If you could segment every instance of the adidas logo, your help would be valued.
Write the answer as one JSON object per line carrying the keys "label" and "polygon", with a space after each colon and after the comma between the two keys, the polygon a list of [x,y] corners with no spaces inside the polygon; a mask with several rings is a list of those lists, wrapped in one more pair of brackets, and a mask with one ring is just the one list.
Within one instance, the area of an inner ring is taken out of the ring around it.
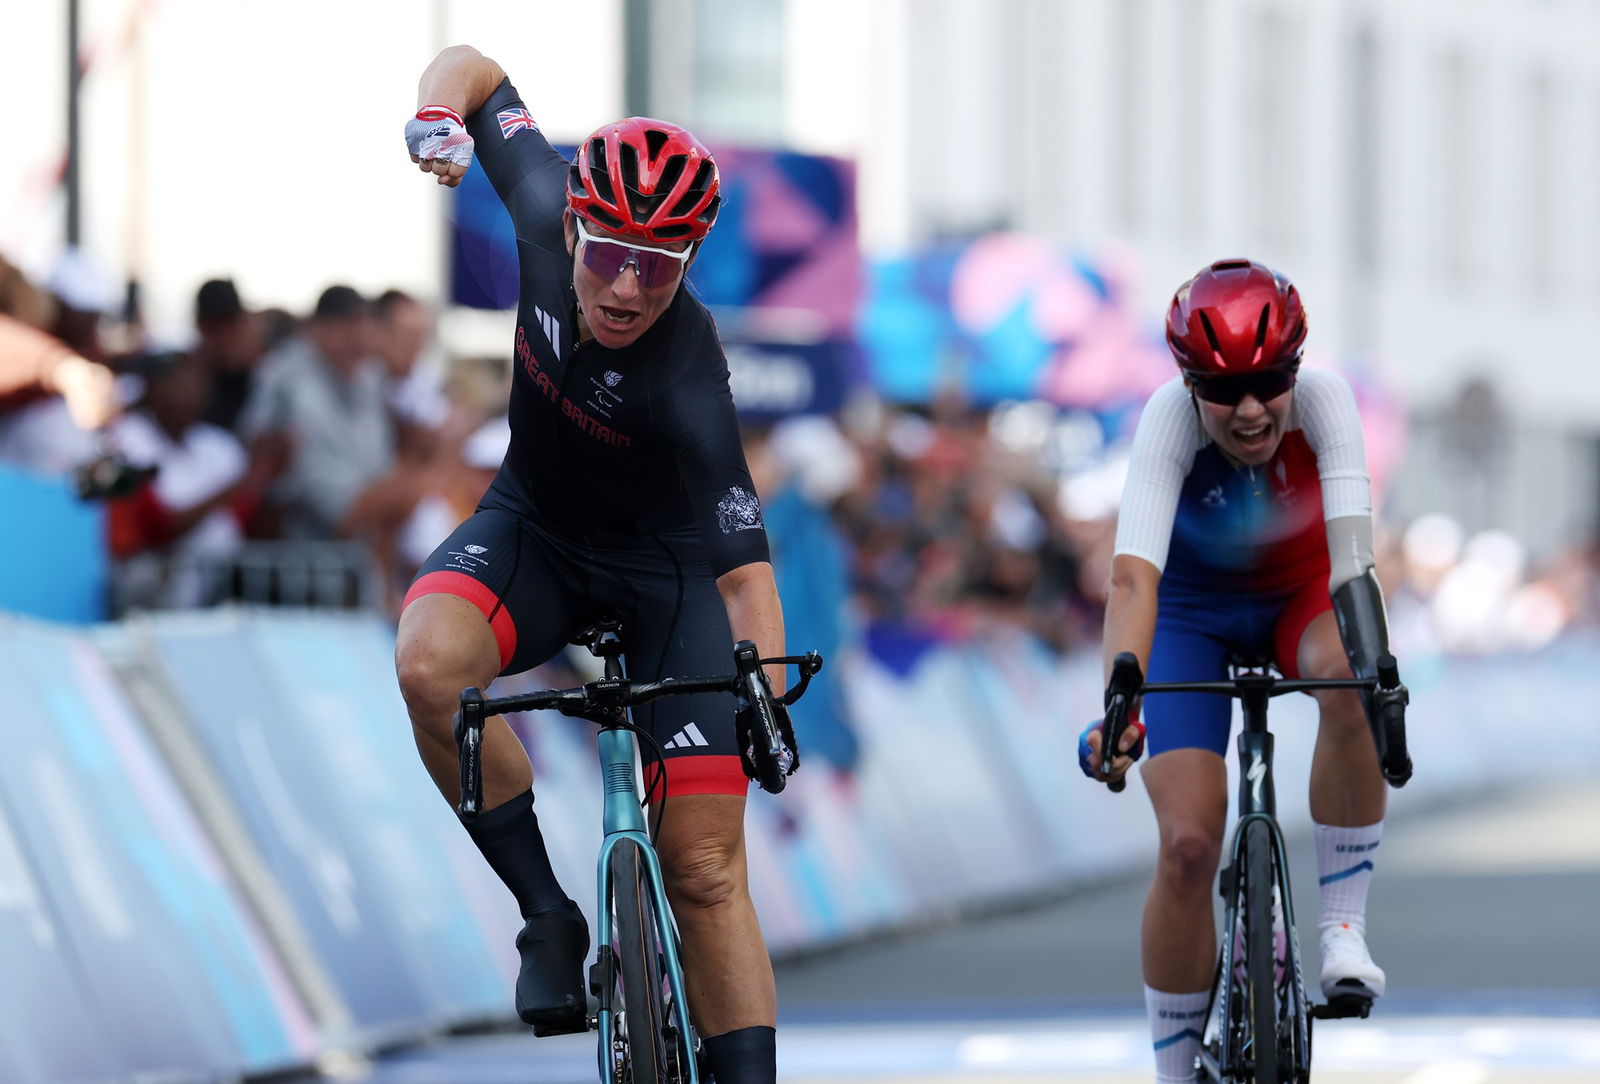
{"label": "adidas logo", "polygon": [[691,722],[682,729],[669,741],[664,745],[662,749],[681,749],[710,745],[695,723]]}
{"label": "adidas logo", "polygon": [[538,321],[558,360],[562,358],[562,331],[560,322],[535,304],[533,312]]}

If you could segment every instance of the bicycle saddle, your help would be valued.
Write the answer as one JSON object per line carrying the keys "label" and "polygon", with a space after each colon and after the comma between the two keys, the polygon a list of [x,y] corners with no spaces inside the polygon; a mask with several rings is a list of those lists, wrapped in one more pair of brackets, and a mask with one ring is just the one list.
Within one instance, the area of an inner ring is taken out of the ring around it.
{"label": "bicycle saddle", "polygon": [[571,637],[568,643],[587,647],[592,653],[599,654],[599,646],[603,638],[608,634],[615,634],[619,639],[622,626],[621,619],[611,615],[604,615]]}

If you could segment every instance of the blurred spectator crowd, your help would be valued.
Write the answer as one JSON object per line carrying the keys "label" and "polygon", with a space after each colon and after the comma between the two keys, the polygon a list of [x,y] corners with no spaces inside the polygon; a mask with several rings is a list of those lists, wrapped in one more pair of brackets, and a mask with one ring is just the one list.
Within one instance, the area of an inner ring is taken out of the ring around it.
{"label": "blurred spectator crowd", "polygon": [[[252,309],[227,278],[204,282],[195,294],[193,335],[182,343],[151,343],[138,322],[137,299],[119,295],[71,255],[40,285],[0,260],[0,462],[73,477],[80,494],[107,502],[108,548],[115,561],[113,614],[229,601],[373,607],[393,614],[416,567],[473,508],[506,451],[507,358],[447,358],[435,335],[435,314],[425,302],[394,289],[370,298],[343,284],[326,287],[309,313]],[[895,406],[864,393],[836,417],[799,417],[748,430],[747,451],[774,548],[791,634],[814,644],[883,630],[941,640],[1025,629],[1058,652],[1098,644],[1131,417],[1117,426],[1034,402],[981,407],[947,395],[926,406]],[[1471,535],[1447,516],[1425,516],[1395,531],[1380,529],[1380,569],[1401,636],[1451,651],[1533,649],[1600,613],[1594,547],[1570,550],[1533,565],[1514,537],[1494,530]]]}
{"label": "blurred spectator crowd", "polygon": [[9,265],[0,266],[0,461],[42,472],[71,474],[84,498],[105,500],[109,551],[115,562],[112,611],[204,605],[232,599],[266,603],[371,606],[393,611],[412,571],[471,509],[504,455],[509,371],[504,362],[466,358],[446,366],[434,340],[434,315],[426,304],[396,289],[371,299],[342,284],[327,287],[309,314],[250,309],[231,280],[207,280],[195,293],[194,334],[184,343],[153,343],[144,336],[134,304],[125,304],[88,266],[69,256],[49,281],[37,287]]}

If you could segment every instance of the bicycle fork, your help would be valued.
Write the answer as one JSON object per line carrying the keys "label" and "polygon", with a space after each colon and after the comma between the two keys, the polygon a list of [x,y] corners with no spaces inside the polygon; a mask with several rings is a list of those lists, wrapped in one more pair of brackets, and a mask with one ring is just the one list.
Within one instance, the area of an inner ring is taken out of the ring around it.
{"label": "bicycle fork", "polygon": [[[598,739],[604,782],[603,838],[597,862],[597,957],[589,975],[590,987],[599,1000],[598,1020],[600,1079],[609,1081],[614,1038],[615,984],[618,968],[611,904],[614,887],[611,869],[612,853],[625,840],[636,846],[652,903],[650,919],[655,923],[663,955],[662,965],[672,993],[672,1018],[687,1047],[691,1028],[676,933],[668,903],[658,856],[650,841],[636,783],[635,764],[636,740],[630,732],[621,728],[601,730]],[[693,1050],[688,1051],[687,1084],[700,1084]]]}
{"label": "bicycle fork", "polygon": [[1272,877],[1285,932],[1288,1014],[1293,1023],[1293,1067],[1298,1073],[1309,1070],[1310,1018],[1302,973],[1292,898],[1287,876],[1287,854],[1280,827],[1275,819],[1276,803],[1272,771],[1274,737],[1266,728],[1266,691],[1246,690],[1241,699],[1244,725],[1237,742],[1240,771],[1238,808],[1239,817],[1232,837],[1228,864],[1221,872],[1218,889],[1225,902],[1222,945],[1213,986],[1214,996],[1198,1058],[1198,1067],[1219,1081],[1240,1079],[1245,1066],[1236,1062],[1243,1044],[1232,1041],[1243,1010],[1235,1003],[1235,935],[1240,918],[1244,872],[1247,867],[1246,842],[1252,822],[1264,823],[1273,854]]}

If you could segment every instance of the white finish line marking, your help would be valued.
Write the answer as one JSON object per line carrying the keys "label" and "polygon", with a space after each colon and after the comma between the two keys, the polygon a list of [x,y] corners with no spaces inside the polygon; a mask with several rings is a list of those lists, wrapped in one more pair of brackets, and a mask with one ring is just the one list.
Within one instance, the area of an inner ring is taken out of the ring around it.
{"label": "white finish line marking", "polygon": [[[1027,1021],[1006,1028],[993,1022],[838,1025],[788,1025],[782,1028],[779,1059],[783,1078],[810,1081],[888,1079],[979,1079],[969,1074],[1111,1073],[1144,1072],[1154,1068],[1148,1031],[1144,1020],[1126,1016],[1099,1020],[1081,1018],[1063,1022]],[[1319,1027],[1316,1039],[1316,1065],[1327,1072],[1391,1072],[1405,1084],[1484,1084],[1509,1071],[1600,1072],[1600,1029],[1594,1019],[1474,1018],[1455,1016],[1420,1016]]]}
{"label": "white finish line marking", "polygon": [[1490,1078],[1490,1069],[1481,1063],[1468,1061],[1436,1063],[1404,1079],[1403,1084],[1482,1084]]}

